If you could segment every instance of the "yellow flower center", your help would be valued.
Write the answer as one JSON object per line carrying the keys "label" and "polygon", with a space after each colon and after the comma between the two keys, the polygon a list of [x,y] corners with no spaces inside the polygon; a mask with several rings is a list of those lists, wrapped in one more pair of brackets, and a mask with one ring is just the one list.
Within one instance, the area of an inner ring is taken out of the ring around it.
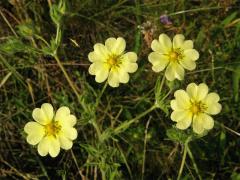
{"label": "yellow flower center", "polygon": [[177,62],[183,58],[183,54],[181,49],[177,48],[179,49],[174,49],[170,52],[169,52],[168,56],[169,56],[170,61],[175,62]]}
{"label": "yellow flower center", "polygon": [[58,125],[60,124],[56,121],[54,121],[46,125],[45,126],[45,134],[48,136],[56,136],[59,132],[61,129],[61,125]]}
{"label": "yellow flower center", "polygon": [[197,102],[196,101],[191,103],[190,111],[195,115],[200,114],[198,113],[203,113],[206,109],[207,108],[205,104],[202,102],[201,101]]}
{"label": "yellow flower center", "polygon": [[107,60],[107,64],[109,65],[109,68],[114,68],[118,67],[121,63],[121,55],[117,55],[113,54],[112,55],[111,54]]}
{"label": "yellow flower center", "polygon": [[175,60],[178,58],[178,54],[175,52],[171,52],[169,55],[170,59]]}

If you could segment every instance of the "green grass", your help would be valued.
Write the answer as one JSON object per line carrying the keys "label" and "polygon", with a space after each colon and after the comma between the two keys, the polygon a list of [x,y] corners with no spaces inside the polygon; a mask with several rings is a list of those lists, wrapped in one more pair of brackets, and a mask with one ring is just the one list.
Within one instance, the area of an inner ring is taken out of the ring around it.
{"label": "green grass", "polygon": [[[143,1],[111,0],[102,1],[98,0],[77,0],[67,1],[67,8],[63,16],[53,11],[55,4],[53,1],[26,0],[22,1],[0,1],[0,8],[0,151],[0,175],[3,179],[102,179],[104,173],[107,179],[176,179],[179,174],[183,156],[185,151],[186,159],[183,163],[181,179],[240,179],[240,133],[240,102],[239,98],[240,62],[240,23],[239,2],[234,0],[216,1],[191,1],[147,0]],[[42,157],[37,154],[37,149],[26,143],[26,135],[23,130],[25,124],[32,119],[32,110],[36,107],[40,107],[43,102],[50,102],[56,109],[64,105],[68,106],[78,119],[77,123],[78,137],[70,151],[61,150],[57,158]],[[190,130],[182,132],[175,129],[174,124],[170,119],[171,108],[168,101],[173,99],[173,94],[176,89],[185,89],[190,82],[200,83],[205,82],[212,92],[216,92],[221,96],[222,112],[214,117],[215,127],[204,137],[195,137],[194,141],[186,142]],[[174,83],[164,83],[160,94],[155,93],[155,84],[162,73],[157,74],[153,72],[147,58],[152,49],[147,44],[154,38],[158,38],[160,33],[165,33],[172,37],[177,33],[182,33],[189,39],[194,40],[194,47],[200,52],[200,57],[197,63],[197,68],[193,71],[187,71],[184,81],[174,81]],[[97,41],[102,43],[109,37],[124,37],[127,42],[127,51],[135,51],[138,55],[139,70],[130,76],[129,84],[121,84],[119,88],[112,88],[107,86],[103,93],[104,83],[100,84],[96,83],[93,76],[89,75],[88,70],[90,63],[87,56]],[[155,101],[169,92],[169,96],[161,103],[161,107],[153,110],[147,114],[141,114],[152,107]],[[159,22],[162,14],[167,14],[173,23],[167,26]],[[94,130],[97,125],[101,136]],[[150,27],[146,27],[147,20],[151,22]]]}

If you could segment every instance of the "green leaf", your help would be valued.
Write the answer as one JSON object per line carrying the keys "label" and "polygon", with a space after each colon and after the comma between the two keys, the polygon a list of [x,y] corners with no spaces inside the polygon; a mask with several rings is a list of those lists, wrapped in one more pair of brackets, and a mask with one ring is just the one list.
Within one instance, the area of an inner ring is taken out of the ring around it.
{"label": "green leaf", "polygon": [[61,24],[62,18],[66,12],[67,7],[66,2],[65,0],[60,0],[58,4],[59,5],[53,4],[51,7],[50,12],[50,16],[53,22],[58,26]]}
{"label": "green leaf", "polygon": [[95,157],[97,157],[99,155],[99,151],[94,147],[92,145],[86,144],[80,144],[81,147],[85,149],[88,153]]}
{"label": "green leaf", "polygon": [[194,141],[193,140],[201,138],[207,135],[208,131],[205,130],[204,133],[200,134],[197,134],[192,131],[192,129],[181,130],[176,128],[177,127],[172,127],[174,128],[171,128],[167,130],[167,134],[168,138],[174,141],[182,143],[185,143],[188,138],[191,137],[190,141]]}
{"label": "green leaf", "polygon": [[14,37],[10,37],[5,43],[1,44],[0,45],[0,51],[2,51],[8,54],[14,54],[18,52],[29,52],[29,50],[33,49],[33,48],[23,43],[21,39]]}
{"label": "green leaf", "polygon": [[222,26],[226,26],[227,25],[237,16],[237,12],[233,12],[233,13],[225,18],[221,23]]}
{"label": "green leaf", "polygon": [[239,91],[240,75],[240,66],[236,67],[235,67],[232,75],[233,83],[233,89],[234,101],[237,102],[238,102],[239,98]]}
{"label": "green leaf", "polygon": [[39,32],[39,28],[35,28],[37,27],[31,22],[28,22],[21,24],[17,26],[18,30],[18,33],[23,37],[28,37],[32,36],[36,33]]}
{"label": "green leaf", "polygon": [[231,174],[231,180],[240,180],[240,173],[234,172]]}
{"label": "green leaf", "polygon": [[174,141],[182,143],[185,143],[189,136],[186,132],[185,134],[185,131],[177,129],[178,128],[173,127],[173,128],[167,130],[167,134],[168,138]]}

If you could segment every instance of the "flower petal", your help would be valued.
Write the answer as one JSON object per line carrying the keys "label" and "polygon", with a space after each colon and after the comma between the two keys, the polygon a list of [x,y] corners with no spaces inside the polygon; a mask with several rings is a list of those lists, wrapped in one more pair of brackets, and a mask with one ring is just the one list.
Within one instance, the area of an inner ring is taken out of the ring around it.
{"label": "flower petal", "polygon": [[105,59],[101,56],[99,58],[98,54],[93,51],[94,52],[90,52],[88,55],[88,58],[90,62],[104,62],[107,60]]}
{"label": "flower petal", "polygon": [[137,60],[137,54],[134,52],[128,52],[122,55],[122,57],[124,62],[130,62],[135,63]]}
{"label": "flower petal", "polygon": [[[94,55],[95,56],[94,59],[100,61],[106,62],[110,53],[108,49],[102,44],[100,43],[98,43],[94,45]],[[91,56],[94,56],[92,54]],[[94,57],[91,57],[92,58]]]}
{"label": "flower petal", "polygon": [[124,39],[121,37],[116,38],[118,39],[114,38],[108,38],[105,42],[106,47],[107,47],[110,52],[115,54],[118,55],[122,54],[124,51],[126,47],[126,43]]}
{"label": "flower petal", "polygon": [[119,82],[123,83],[127,83],[129,80],[129,74],[123,69],[119,69]]}
{"label": "flower petal", "polygon": [[168,56],[160,54],[161,53],[155,52],[153,52],[149,54],[148,58],[149,62],[151,62],[153,66],[152,67],[153,71],[158,72],[162,71],[164,68],[165,70],[165,68],[169,62],[169,60]]}
{"label": "flower petal", "polygon": [[137,71],[138,68],[138,64],[136,63],[129,63],[125,62],[121,64],[122,67],[120,68],[124,68],[125,71],[129,73],[133,73]]}
{"label": "flower petal", "polygon": [[70,127],[74,126],[76,123],[76,118],[75,116],[70,114],[70,109],[68,107],[64,106],[63,106],[59,108],[56,113],[55,120],[56,121],[58,121],[62,127],[66,127],[64,126]]}
{"label": "flower petal", "polygon": [[168,81],[172,81],[177,78],[175,76],[175,71],[173,63],[170,63],[167,67],[165,73],[166,78]]}
{"label": "flower petal", "polygon": [[176,126],[177,128],[182,130],[186,129],[191,125],[192,119],[191,118],[187,118],[187,119],[177,122]]}
{"label": "flower petal", "polygon": [[199,101],[202,100],[207,96],[208,92],[208,87],[205,83],[200,83],[202,84],[199,84],[197,93],[197,97],[196,98],[198,99],[195,99]]}
{"label": "flower petal", "polygon": [[59,108],[56,113],[55,117],[55,121],[60,121],[66,118],[66,117],[70,115],[70,109],[68,108],[69,107],[63,106]]}
{"label": "flower petal", "polygon": [[184,110],[179,106],[178,106],[177,102],[174,98],[174,100],[171,100],[170,104],[172,109],[177,111],[180,110]]}
{"label": "flower petal", "polygon": [[166,54],[170,53],[168,52],[171,51],[172,47],[172,43],[170,38],[165,34],[161,34],[159,37],[159,41],[161,48],[162,52],[166,53]]}
{"label": "flower petal", "polygon": [[190,83],[187,87],[186,89],[187,93],[191,99],[196,99],[198,91],[198,86],[194,83]]}
{"label": "flower petal", "polygon": [[184,110],[180,110],[178,111],[173,111],[171,114],[171,119],[176,122],[184,121],[188,121],[190,120],[191,122],[192,118],[192,113],[190,111]]}
{"label": "flower petal", "polygon": [[42,133],[40,132],[44,131],[44,126],[43,126],[40,124],[36,122],[30,121],[32,122],[28,122],[24,127],[24,131],[28,134],[33,134],[37,132],[38,133]]}
{"label": "flower petal", "polygon": [[215,115],[219,113],[220,112],[222,108],[221,104],[218,103],[218,102],[220,99],[219,95],[216,93],[209,93],[206,97],[204,101],[205,105],[206,103],[207,109],[205,112],[209,114]]}
{"label": "flower petal", "polygon": [[38,152],[41,156],[45,156],[49,153],[51,157],[55,157],[59,154],[60,150],[60,143],[58,138],[51,136],[48,136],[44,137],[42,141],[39,143],[38,148]]}
{"label": "flower petal", "polygon": [[184,72],[185,74],[184,68],[180,65],[176,63],[175,66],[175,77],[179,80],[183,80],[184,78]]}
{"label": "flower petal", "polygon": [[182,48],[182,47],[184,43],[184,39],[185,39],[184,35],[180,34],[178,34],[174,36],[173,41],[173,47],[174,49],[181,48]]}
{"label": "flower petal", "polygon": [[45,130],[43,126],[38,123],[34,122],[29,122],[25,125],[24,130],[28,135],[27,138],[27,142],[32,145],[35,145],[39,143],[42,139],[45,134]]}
{"label": "flower petal", "polygon": [[189,109],[189,108],[191,104],[190,99],[187,93],[185,92],[187,91],[181,90],[177,90],[174,94],[174,95],[176,99],[176,101],[179,107],[186,110]]}
{"label": "flower petal", "polygon": [[184,50],[183,55],[184,53],[185,58],[188,58],[195,61],[198,59],[199,59],[199,54],[197,50],[193,49],[186,49],[188,50]]}
{"label": "flower petal", "polygon": [[103,68],[99,69],[96,73],[96,74],[95,78],[96,82],[101,83],[105,81],[108,77],[109,73],[109,70],[106,68]]}
{"label": "flower petal", "polygon": [[182,48],[185,49],[193,49],[193,41],[191,40],[187,40],[185,41],[184,42]]}
{"label": "flower petal", "polygon": [[49,150],[49,143],[50,143],[48,139],[48,136],[47,136],[43,138],[38,145],[37,150],[38,148],[38,153],[42,156],[46,156],[48,154]]}
{"label": "flower petal", "polygon": [[168,79],[166,80],[172,81],[177,78],[177,79],[182,80],[183,80],[184,76],[184,69],[181,67],[182,66],[176,63],[170,63],[167,67],[165,74],[166,78]]}
{"label": "flower petal", "polygon": [[35,108],[33,111],[32,115],[34,120],[38,122],[43,125],[45,125],[51,122],[54,115],[53,109],[52,105],[48,103],[44,103],[41,107],[42,108]]}
{"label": "flower petal", "polygon": [[163,53],[165,52],[162,48],[158,40],[153,40],[151,44],[151,46],[152,50],[156,52]]}
{"label": "flower petal", "polygon": [[184,58],[180,61],[178,62],[186,69],[190,70],[194,70],[196,68],[196,64],[195,61],[190,60],[186,58]]}
{"label": "flower petal", "polygon": [[137,72],[135,71],[139,68],[138,67],[137,63],[135,63],[137,60],[137,54],[133,52],[129,52],[123,55],[122,56],[122,64],[120,65],[121,67],[119,68],[123,68],[126,72],[132,73]]}
{"label": "flower petal", "polygon": [[71,149],[73,144],[71,140],[70,140],[64,136],[62,135],[63,136],[59,136],[59,139],[61,148],[66,149],[64,150],[68,150]]}
{"label": "flower petal", "polygon": [[92,75],[96,75],[98,71],[102,71],[100,70],[104,69],[108,70],[108,68],[106,64],[107,63],[101,62],[95,62],[89,66],[89,73]]}
{"label": "flower petal", "polygon": [[109,74],[108,81],[109,85],[112,87],[118,87],[119,85],[119,81],[118,70],[111,70]]}
{"label": "flower petal", "polygon": [[40,134],[29,134],[27,137],[27,142],[32,145],[35,145],[39,143],[42,139],[44,135],[44,133]]}
{"label": "flower petal", "polygon": [[212,129],[214,126],[214,121],[212,117],[204,113],[202,114],[203,126],[203,127],[208,130]]}
{"label": "flower petal", "polygon": [[49,138],[49,153],[51,157],[56,157],[60,152],[60,143],[58,138],[51,136]]}
{"label": "flower petal", "polygon": [[61,130],[62,135],[71,140],[75,140],[76,139],[78,134],[76,129],[71,127],[63,127]]}
{"label": "flower petal", "polygon": [[193,131],[198,134],[202,134],[204,131],[204,123],[203,116],[199,115],[197,115],[193,117]]}

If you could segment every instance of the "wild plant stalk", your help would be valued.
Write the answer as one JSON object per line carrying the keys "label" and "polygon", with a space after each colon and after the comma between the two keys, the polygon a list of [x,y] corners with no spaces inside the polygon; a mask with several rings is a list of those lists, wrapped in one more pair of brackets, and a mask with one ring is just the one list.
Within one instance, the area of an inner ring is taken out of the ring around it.
{"label": "wild plant stalk", "polygon": [[188,144],[191,139],[191,137],[188,137],[184,144],[184,149],[181,165],[178,173],[177,180],[180,180],[183,170],[186,158],[188,146]]}
{"label": "wild plant stalk", "polygon": [[199,180],[202,180],[202,178],[200,174],[196,163],[195,164],[194,156],[193,156],[189,146],[187,146],[187,152],[193,164],[195,170],[198,176]]}
{"label": "wild plant stalk", "polygon": [[148,133],[148,129],[151,119],[150,117],[146,124],[145,130],[144,134],[145,132],[144,145],[143,155],[142,170],[142,180],[144,180],[145,167],[146,153],[147,140],[148,138],[147,137]]}

